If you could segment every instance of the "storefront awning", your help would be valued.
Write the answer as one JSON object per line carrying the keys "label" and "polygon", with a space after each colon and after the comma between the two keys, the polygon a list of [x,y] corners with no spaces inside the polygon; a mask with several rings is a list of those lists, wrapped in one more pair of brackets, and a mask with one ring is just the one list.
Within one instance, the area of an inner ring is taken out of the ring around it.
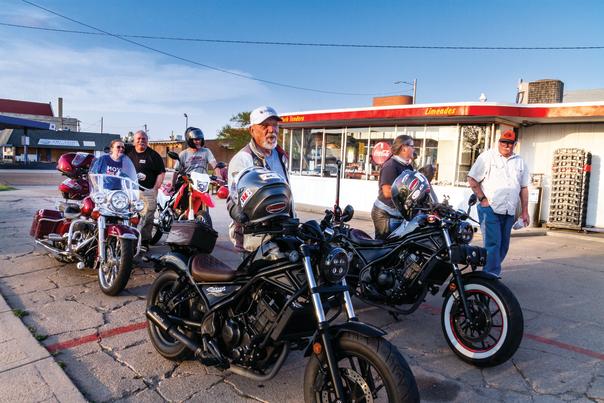
{"label": "storefront awning", "polygon": [[0,115],[0,129],[34,129],[51,130],[55,130],[55,124],[51,123],[42,122],[26,119],[3,115]]}

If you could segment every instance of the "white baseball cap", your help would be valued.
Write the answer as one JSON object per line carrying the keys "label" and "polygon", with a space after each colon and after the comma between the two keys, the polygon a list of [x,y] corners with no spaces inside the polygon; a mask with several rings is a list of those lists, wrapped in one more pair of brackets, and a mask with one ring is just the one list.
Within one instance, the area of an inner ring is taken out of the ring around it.
{"label": "white baseball cap", "polygon": [[282,120],[278,115],[275,109],[269,106],[262,106],[253,110],[250,115],[250,121],[251,125],[260,124],[270,117],[274,117],[280,121]]}

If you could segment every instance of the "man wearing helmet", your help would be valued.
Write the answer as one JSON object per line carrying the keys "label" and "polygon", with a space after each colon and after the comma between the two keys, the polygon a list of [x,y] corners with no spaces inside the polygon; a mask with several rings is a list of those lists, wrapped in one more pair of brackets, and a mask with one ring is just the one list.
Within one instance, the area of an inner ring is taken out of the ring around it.
{"label": "man wearing helmet", "polygon": [[402,217],[401,212],[397,209],[392,200],[392,185],[396,178],[404,171],[409,170],[413,170],[414,144],[413,138],[407,135],[399,135],[393,142],[389,159],[384,163],[380,171],[379,180],[379,192],[371,212],[371,216],[374,224],[376,239],[385,239],[391,232],[390,224],[391,220],[402,221]]}
{"label": "man wearing helmet", "polygon": [[[229,163],[228,170],[228,175],[230,194],[236,197],[236,187],[238,174],[250,166],[262,167],[276,173],[289,184],[288,169],[288,157],[284,150],[277,144],[278,138],[278,125],[281,120],[274,108],[267,106],[262,106],[253,110],[250,115],[250,129],[251,141],[233,157]],[[246,239],[245,246],[241,226],[231,222],[230,231],[231,240],[240,251],[253,249],[255,245]]]}
{"label": "man wearing helmet", "polygon": [[[188,148],[179,153],[179,158],[182,162],[184,167],[185,173],[195,172],[204,173],[208,173],[208,164],[214,169],[217,163],[212,153],[209,149],[204,147],[205,142],[203,133],[199,128],[193,127],[188,127],[185,132],[185,137]],[[180,170],[180,164],[178,161],[175,166],[175,170]],[[173,183],[175,182],[175,177]]]}

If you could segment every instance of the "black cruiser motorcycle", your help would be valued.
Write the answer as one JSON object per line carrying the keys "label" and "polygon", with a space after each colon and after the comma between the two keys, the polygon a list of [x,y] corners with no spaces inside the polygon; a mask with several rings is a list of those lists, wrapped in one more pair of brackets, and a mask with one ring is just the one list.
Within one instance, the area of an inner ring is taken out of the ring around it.
{"label": "black cruiser motorcycle", "polygon": [[339,182],[334,211],[328,210],[321,225],[324,230],[333,232],[332,246],[342,248],[348,252],[351,262],[347,277],[348,284],[356,296],[367,303],[384,308],[395,316],[411,314],[419,308],[428,292],[435,296],[444,284],[441,317],[442,330],[449,346],[462,360],[480,367],[495,366],[508,360],[519,347],[523,334],[523,315],[519,303],[513,294],[496,276],[476,270],[486,263],[486,249],[469,245],[475,232],[468,221],[471,206],[477,202],[475,196],[471,197],[467,211],[453,209],[446,200],[439,204],[427,178],[419,172],[405,171],[392,184],[392,198],[397,208],[408,221],[399,220],[397,228],[384,240],[375,240],[361,230],[351,228],[346,222],[352,218],[354,211],[349,205],[342,212],[339,206]]}
{"label": "black cruiser motorcycle", "polygon": [[[348,255],[342,248],[331,245],[317,221],[302,223],[290,217],[290,191],[288,185],[277,175],[262,168],[254,167],[242,172],[238,183],[236,200],[230,207],[230,216],[243,226],[245,234],[265,237],[262,244],[244,259],[237,269],[227,267],[201,251],[211,253],[216,238],[202,222],[182,223],[196,228],[188,239],[180,228],[173,228],[170,234],[182,233],[179,241],[173,236],[167,240],[175,252],[153,260],[161,271],[148,293],[146,314],[150,339],[156,350],[164,357],[175,360],[192,355],[204,365],[217,367],[260,382],[273,378],[282,366],[291,349],[303,350],[309,358],[304,377],[304,398],[306,402],[361,402],[382,401],[395,402],[420,401],[414,376],[398,349],[387,341],[382,330],[358,321],[345,280],[349,265]],[[343,308],[348,319],[335,321]]]}

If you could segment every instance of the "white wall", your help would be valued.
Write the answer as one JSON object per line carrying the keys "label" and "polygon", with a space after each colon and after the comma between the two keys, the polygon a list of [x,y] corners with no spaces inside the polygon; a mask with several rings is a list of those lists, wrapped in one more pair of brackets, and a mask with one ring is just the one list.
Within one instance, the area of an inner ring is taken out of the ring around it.
{"label": "white wall", "polygon": [[[295,202],[305,204],[330,208],[334,206],[336,194],[336,178],[331,178],[290,175],[291,187]],[[341,179],[340,206],[343,207],[350,203],[356,211],[370,212],[374,202],[378,194],[378,181],[346,179]],[[450,204],[456,208],[467,209],[467,200],[472,191],[468,188],[464,187],[440,186],[434,186],[435,192],[441,201],[445,195],[449,197]]]}
{"label": "white wall", "polygon": [[590,180],[586,221],[586,226],[604,227],[604,206],[598,201],[604,201],[604,185],[601,173],[602,159],[604,155],[604,123],[591,123],[587,124],[561,124],[537,125],[520,129],[520,140],[519,147],[516,151],[524,158],[528,165],[530,173],[545,173],[543,188],[543,205],[541,211],[541,221],[547,221],[549,212],[549,199],[550,195],[553,153],[557,148],[582,148],[592,153],[592,168]]}

